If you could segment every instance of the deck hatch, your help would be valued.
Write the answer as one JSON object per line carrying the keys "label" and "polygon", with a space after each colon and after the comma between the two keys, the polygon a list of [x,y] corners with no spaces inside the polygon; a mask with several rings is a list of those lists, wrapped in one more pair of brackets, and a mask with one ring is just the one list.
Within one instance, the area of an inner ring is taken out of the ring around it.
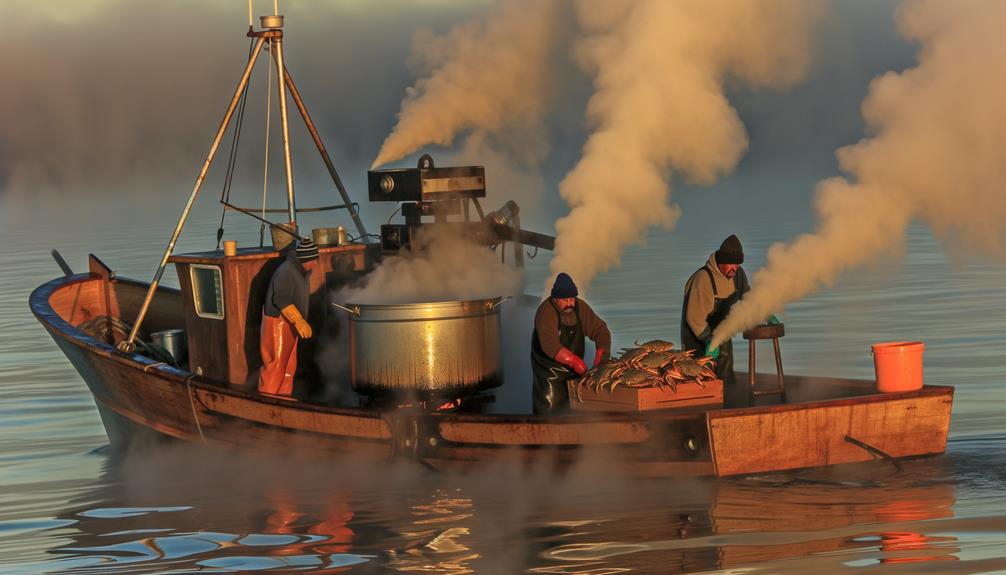
{"label": "deck hatch", "polygon": [[224,319],[223,289],[221,269],[217,266],[200,264],[190,264],[190,275],[196,314],[200,317],[220,320]]}

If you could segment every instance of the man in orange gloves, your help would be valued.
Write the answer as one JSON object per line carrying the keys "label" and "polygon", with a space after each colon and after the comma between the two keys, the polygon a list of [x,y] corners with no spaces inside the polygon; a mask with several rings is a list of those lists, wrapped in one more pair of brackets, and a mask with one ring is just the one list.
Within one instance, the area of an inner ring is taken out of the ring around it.
{"label": "man in orange gloves", "polygon": [[585,351],[585,335],[595,343],[596,350],[593,366],[610,356],[611,334],[606,324],[583,300],[579,299],[576,285],[567,273],[559,273],[549,296],[540,304],[535,317],[535,328],[532,336],[533,406],[535,414],[554,414],[569,407],[567,381],[582,374],[588,369],[582,357]]}
{"label": "man in orange gloves", "polygon": [[297,242],[296,249],[288,251],[286,259],[276,270],[269,285],[264,307],[261,327],[260,350],[263,365],[258,380],[258,389],[260,393],[292,399],[294,375],[297,365],[297,346],[300,339],[312,338],[312,329],[307,320],[310,289],[310,272],[318,266],[319,251],[311,239],[302,239]]}

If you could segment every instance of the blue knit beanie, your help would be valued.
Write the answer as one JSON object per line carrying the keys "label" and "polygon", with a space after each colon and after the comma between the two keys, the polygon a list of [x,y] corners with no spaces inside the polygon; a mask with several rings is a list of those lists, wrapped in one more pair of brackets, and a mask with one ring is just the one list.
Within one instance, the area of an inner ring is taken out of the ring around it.
{"label": "blue knit beanie", "polygon": [[550,294],[552,298],[562,299],[567,298],[573,298],[578,296],[578,291],[576,286],[571,277],[566,273],[562,271],[556,278]]}

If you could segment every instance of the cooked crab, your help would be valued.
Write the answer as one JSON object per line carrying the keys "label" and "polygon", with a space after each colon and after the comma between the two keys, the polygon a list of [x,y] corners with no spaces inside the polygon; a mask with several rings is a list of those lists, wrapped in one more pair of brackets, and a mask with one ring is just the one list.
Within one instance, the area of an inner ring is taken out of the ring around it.
{"label": "cooked crab", "polygon": [[619,378],[613,379],[608,393],[613,393],[614,388],[619,385],[623,385],[629,387],[647,387],[651,385],[650,381],[655,376],[645,371],[630,368],[621,374]]}
{"label": "cooked crab", "polygon": [[674,343],[658,339],[654,339],[640,344],[638,341],[634,342],[637,347],[643,348],[653,352],[658,352],[663,353],[671,351],[674,347]]}

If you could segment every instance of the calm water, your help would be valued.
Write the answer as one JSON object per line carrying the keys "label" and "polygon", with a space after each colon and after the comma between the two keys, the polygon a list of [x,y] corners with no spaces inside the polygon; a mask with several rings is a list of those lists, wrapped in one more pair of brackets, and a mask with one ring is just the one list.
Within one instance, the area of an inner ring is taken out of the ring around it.
{"label": "calm water", "polygon": [[[29,290],[60,273],[47,252],[58,247],[76,270],[85,269],[87,251],[94,251],[122,275],[149,279],[181,203],[176,190],[174,200],[116,199],[117,213],[107,214],[105,201],[38,201],[44,208],[0,196],[3,224],[0,275],[0,573],[230,573],[249,571],[484,573],[877,573],[1006,573],[1006,362],[1002,355],[1006,268],[979,262],[951,264],[925,228],[912,229],[903,256],[847,275],[838,285],[786,308],[783,356],[788,372],[870,377],[870,342],[898,339],[924,340],[927,383],[957,385],[950,442],[945,457],[909,462],[900,473],[887,464],[721,480],[632,480],[611,475],[601,453],[564,474],[502,464],[463,475],[432,474],[406,465],[376,466],[211,452],[183,445],[113,457],[87,388],[27,310]],[[599,279],[587,298],[611,325],[618,346],[649,336],[676,339],[681,286],[725,234],[736,231],[745,243],[750,271],[759,267],[768,244],[810,229],[810,219],[795,218],[768,226],[746,223],[727,230],[684,220],[673,233],[653,232],[647,247],[629,250],[621,268]],[[192,222],[180,250],[211,247],[217,211]],[[539,257],[528,272],[528,286],[541,286],[546,261]],[[245,244],[257,242],[257,227],[246,225],[244,234],[228,234]]]}

